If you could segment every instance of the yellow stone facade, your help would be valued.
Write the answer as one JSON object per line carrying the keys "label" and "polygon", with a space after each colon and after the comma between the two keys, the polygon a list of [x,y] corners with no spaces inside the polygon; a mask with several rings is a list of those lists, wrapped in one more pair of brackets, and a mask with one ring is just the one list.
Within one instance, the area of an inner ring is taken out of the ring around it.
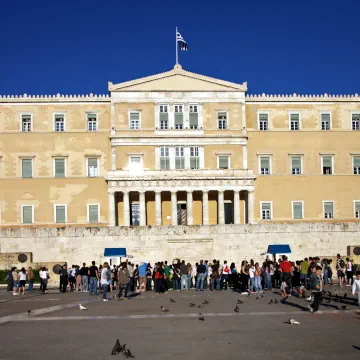
{"label": "yellow stone facade", "polygon": [[[148,225],[155,226],[185,224],[190,225],[240,224],[278,221],[289,222],[332,220],[355,221],[360,217],[360,139],[360,96],[298,96],[247,95],[247,83],[237,84],[192,73],[176,66],[172,71],[119,84],[109,83],[109,95],[65,96],[0,96],[0,227],[20,226],[107,225],[113,226]],[[301,163],[298,173],[293,173],[296,160]]]}

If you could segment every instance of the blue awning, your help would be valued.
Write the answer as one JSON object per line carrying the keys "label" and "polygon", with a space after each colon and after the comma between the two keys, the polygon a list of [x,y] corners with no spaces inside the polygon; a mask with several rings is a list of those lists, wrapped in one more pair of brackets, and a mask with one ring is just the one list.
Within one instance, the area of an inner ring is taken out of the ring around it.
{"label": "blue awning", "polygon": [[290,246],[286,244],[287,245],[270,245],[269,244],[267,253],[272,254],[284,254],[291,253],[291,251]]}
{"label": "blue awning", "polygon": [[126,257],[126,248],[105,248],[104,251],[104,256],[107,257]]}

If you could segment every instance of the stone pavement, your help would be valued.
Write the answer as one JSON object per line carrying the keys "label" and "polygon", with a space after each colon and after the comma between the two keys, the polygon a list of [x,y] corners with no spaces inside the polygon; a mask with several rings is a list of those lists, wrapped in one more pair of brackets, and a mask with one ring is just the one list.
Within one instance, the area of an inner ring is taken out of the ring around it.
{"label": "stone pavement", "polygon": [[[131,349],[137,359],[204,359],[215,358],[238,359],[244,357],[248,359],[272,358],[281,359],[297,358],[316,359],[334,359],[340,356],[349,359],[359,359],[360,353],[355,347],[360,347],[360,316],[352,298],[348,299],[346,311],[337,310],[338,302],[321,305],[321,313],[313,315],[306,310],[308,302],[292,297],[282,302],[278,292],[265,292],[265,297],[257,300],[254,294],[248,298],[230,290],[222,292],[196,292],[192,290],[185,292],[170,292],[166,295],[156,295],[152,292],[137,296],[127,301],[112,300],[103,303],[95,296],[90,297],[87,293],[70,293],[62,294],[52,290],[44,295],[37,294],[12,297],[0,290],[0,337],[0,359],[13,359],[21,357],[28,359],[37,359],[50,356],[54,359],[111,359],[110,353],[117,337]],[[205,299],[211,303],[200,309],[189,307],[189,303],[201,304]],[[300,326],[292,326],[285,323],[290,317],[300,321]],[[233,311],[240,297],[244,303],[239,306],[239,314]],[[206,318],[204,322],[197,320],[200,310]],[[169,313],[162,313],[160,309],[161,304],[169,309]],[[270,298],[276,298],[280,304],[268,304]],[[88,311],[79,311],[79,302],[87,307]],[[177,303],[169,302],[171,296]],[[32,310],[30,317],[27,313],[28,309]],[[346,288],[349,298],[350,290]]]}

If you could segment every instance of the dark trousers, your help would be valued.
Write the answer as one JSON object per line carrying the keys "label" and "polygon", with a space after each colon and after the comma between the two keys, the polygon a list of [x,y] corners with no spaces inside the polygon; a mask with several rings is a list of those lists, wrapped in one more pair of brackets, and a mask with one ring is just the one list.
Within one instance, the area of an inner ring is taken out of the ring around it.
{"label": "dark trousers", "polygon": [[292,278],[291,273],[283,272],[282,275],[282,281],[285,281],[289,288],[292,289]]}
{"label": "dark trousers", "polygon": [[47,287],[47,281],[48,283],[47,279],[40,279],[40,291],[44,293],[46,291]]}
{"label": "dark trousers", "polygon": [[129,289],[129,284],[120,284],[120,288],[118,294],[118,298],[121,298],[123,294],[124,299],[125,298],[127,297],[128,287]]}
{"label": "dark trousers", "polygon": [[346,271],[347,280],[348,284],[352,284],[353,282],[353,271]]}
{"label": "dark trousers", "polygon": [[12,279],[8,279],[7,282],[7,290],[8,292],[13,291],[13,279],[11,278]]}
{"label": "dark trousers", "polygon": [[322,293],[320,292],[313,292],[314,300],[312,305],[310,306],[313,308],[314,312],[318,311],[320,304],[322,301]]}
{"label": "dark trousers", "polygon": [[229,275],[227,274],[222,274],[221,277],[221,289],[222,289],[226,290],[227,288],[229,277]]}
{"label": "dark trousers", "polygon": [[162,293],[166,291],[166,288],[164,283],[164,279],[156,279],[155,282],[156,293]]}
{"label": "dark trousers", "polygon": [[151,278],[147,278],[146,283],[146,291],[151,291],[152,289],[152,280]]}
{"label": "dark trousers", "polygon": [[67,277],[60,277],[60,284],[59,288],[60,292],[66,293],[64,292],[66,292],[67,284]]}

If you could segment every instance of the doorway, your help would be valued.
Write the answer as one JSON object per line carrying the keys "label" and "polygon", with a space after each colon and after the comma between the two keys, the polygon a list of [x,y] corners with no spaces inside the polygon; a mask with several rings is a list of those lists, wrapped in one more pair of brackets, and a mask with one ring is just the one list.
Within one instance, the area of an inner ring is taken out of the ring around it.
{"label": "doorway", "polygon": [[234,223],[233,218],[233,204],[230,202],[226,202],[224,205],[225,220],[225,224],[232,224]]}
{"label": "doorway", "polygon": [[178,203],[177,206],[177,221],[178,225],[187,225],[187,204],[185,203]]}

